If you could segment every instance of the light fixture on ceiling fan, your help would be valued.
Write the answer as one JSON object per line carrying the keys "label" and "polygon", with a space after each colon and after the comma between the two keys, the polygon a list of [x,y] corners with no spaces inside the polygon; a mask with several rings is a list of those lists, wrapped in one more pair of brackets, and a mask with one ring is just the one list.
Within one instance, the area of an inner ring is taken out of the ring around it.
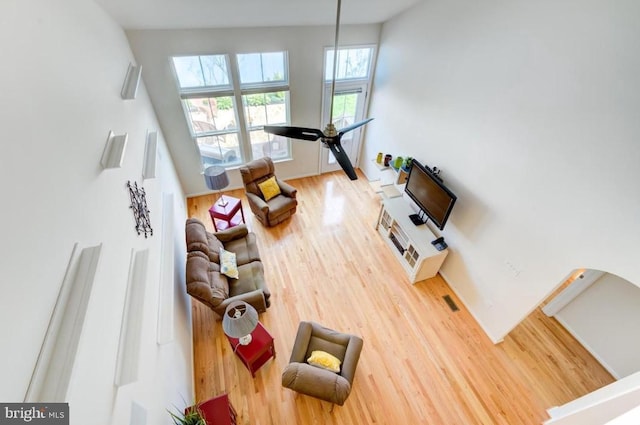
{"label": "light fixture on ceiling fan", "polygon": [[341,0],[337,0],[337,9],[335,33],[335,39],[333,63],[333,72],[331,86],[331,95],[330,116],[329,121],[324,130],[303,127],[285,126],[264,126],[264,132],[295,139],[310,141],[317,141],[319,138],[325,147],[330,149],[339,164],[347,175],[352,180],[356,180],[357,176],[349,158],[341,144],[341,139],[344,134],[360,127],[373,120],[373,118],[369,118],[341,129],[337,130],[333,124],[333,104],[335,89],[340,21],[341,4]]}

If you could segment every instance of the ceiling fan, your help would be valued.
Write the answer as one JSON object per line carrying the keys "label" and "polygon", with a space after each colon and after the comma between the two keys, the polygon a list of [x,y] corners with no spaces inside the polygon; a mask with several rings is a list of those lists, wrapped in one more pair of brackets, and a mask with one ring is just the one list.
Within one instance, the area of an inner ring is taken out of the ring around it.
{"label": "ceiling fan", "polygon": [[325,147],[330,149],[340,166],[351,180],[356,180],[357,176],[349,158],[341,144],[341,139],[344,134],[360,127],[373,120],[373,118],[369,118],[341,129],[337,130],[333,124],[333,104],[337,66],[338,42],[340,22],[341,0],[337,0],[337,10],[335,34],[335,39],[333,63],[333,73],[331,85],[331,95],[330,116],[329,121],[324,130],[303,127],[285,126],[264,126],[264,132],[295,139],[310,141],[317,141],[319,138]]}

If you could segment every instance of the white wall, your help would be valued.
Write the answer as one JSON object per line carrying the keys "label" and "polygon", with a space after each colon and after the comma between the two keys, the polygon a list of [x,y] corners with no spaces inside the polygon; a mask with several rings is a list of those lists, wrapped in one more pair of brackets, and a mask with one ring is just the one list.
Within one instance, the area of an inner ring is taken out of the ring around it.
{"label": "white wall", "polygon": [[606,273],[599,279],[576,297],[556,314],[555,318],[561,322],[607,369],[610,373],[618,379],[640,371],[640,338],[637,337],[640,320],[640,288],[633,284],[612,274]]}
{"label": "white wall", "polygon": [[[127,35],[136,58],[147,70],[145,81],[177,168],[186,195],[208,192],[201,174],[201,164],[195,143],[191,138],[181,105],[170,61],[171,56],[223,53],[233,54],[266,51],[287,51],[289,59],[291,116],[292,125],[324,128],[321,119],[323,56],[325,47],[334,45],[334,29],[330,27],[297,27],[179,30],[128,30]],[[276,169],[279,176],[284,179],[319,174],[320,143],[293,141],[293,161],[276,163]],[[367,44],[377,44],[381,25],[342,26],[340,34],[340,45]],[[233,169],[230,173],[230,187],[242,187],[239,171]]]}
{"label": "white wall", "polygon": [[[0,313],[0,339],[2,347],[0,366],[0,401],[17,402],[23,401],[74,244],[86,247],[103,244],[66,399],[70,404],[71,424],[128,424],[133,400],[146,410],[147,424],[170,423],[165,409],[193,398],[191,332],[188,300],[181,286],[184,257],[183,227],[186,214],[184,196],[161,132],[159,136],[160,148],[158,178],[144,181],[154,234],[149,239],[136,235],[126,182],[131,179],[141,185],[145,132],[160,129],[143,83],[136,100],[122,101],[120,92],[128,64],[134,59],[123,31],[91,0],[6,0],[0,3],[0,50],[3,58],[0,67],[0,120],[2,131],[0,170],[3,198],[0,262],[2,293]],[[142,361],[137,382],[118,389],[113,386],[131,251],[149,249],[148,281],[133,283],[146,286],[140,323],[130,325],[141,326],[140,353]],[[175,328],[173,342],[158,346],[156,330],[160,276],[160,243],[162,239],[162,193],[173,194],[175,200],[173,229],[176,258],[172,282],[175,286]],[[130,135],[122,169],[102,170],[100,160],[109,130]]]}
{"label": "white wall", "polygon": [[[367,126],[363,157],[374,158],[378,151],[404,156],[409,155],[440,169],[445,182],[459,197],[444,234],[452,250],[441,272],[493,340],[499,341],[555,288],[569,271],[581,268],[605,270],[640,285],[640,270],[637,266],[637,245],[640,238],[640,115],[640,57],[638,51],[640,3],[632,0],[497,1],[429,0],[384,24],[370,114],[377,119]],[[371,161],[361,161],[367,175],[376,175]]]}

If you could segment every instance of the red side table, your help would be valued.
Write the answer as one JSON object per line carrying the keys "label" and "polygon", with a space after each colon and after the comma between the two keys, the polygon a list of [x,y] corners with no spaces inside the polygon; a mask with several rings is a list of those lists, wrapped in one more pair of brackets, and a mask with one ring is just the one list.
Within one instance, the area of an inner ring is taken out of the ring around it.
{"label": "red side table", "polygon": [[[198,404],[198,406],[202,413],[207,425],[237,425],[237,413],[230,402],[227,393]],[[186,408],[185,413],[191,410],[193,406]]]}
{"label": "red side table", "polygon": [[255,378],[255,372],[270,359],[276,357],[273,338],[259,321],[256,328],[252,333],[252,341],[247,345],[239,345],[239,339],[227,336],[230,343],[236,354]]}
{"label": "red side table", "polygon": [[214,227],[215,231],[219,231],[245,223],[244,215],[241,200],[237,198],[225,195],[222,195],[220,199],[223,199],[228,202],[224,207],[219,205],[220,200],[216,201],[211,207],[209,211]]}

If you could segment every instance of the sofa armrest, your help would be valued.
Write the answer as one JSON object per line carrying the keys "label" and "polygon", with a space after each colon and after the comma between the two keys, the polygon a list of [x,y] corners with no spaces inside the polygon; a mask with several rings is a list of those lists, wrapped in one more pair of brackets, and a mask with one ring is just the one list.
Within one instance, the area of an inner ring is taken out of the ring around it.
{"label": "sofa armrest", "polygon": [[335,373],[304,363],[291,363],[287,365],[282,374],[282,386],[293,390],[297,392],[321,399],[342,406],[347,398],[351,390],[351,384],[343,377]]}
{"label": "sofa armrest", "polygon": [[277,183],[280,188],[281,192],[286,196],[295,199],[297,194],[297,189],[292,186],[289,184],[277,178],[276,179]]}
{"label": "sofa armrest", "polygon": [[216,308],[220,304],[220,300],[212,296],[211,288],[206,284],[202,282],[193,282],[188,284],[187,285],[187,293],[192,297],[198,300],[211,308]]}
{"label": "sofa armrest", "polygon": [[255,308],[258,312],[262,312],[266,311],[267,307],[265,297],[263,292],[260,288],[252,291],[237,295],[226,299],[222,301],[219,305],[215,307],[214,311],[222,317],[227,307],[231,302],[236,301],[243,301],[249,304]]}
{"label": "sofa armrest", "polygon": [[193,297],[213,308],[219,305],[225,299],[229,296],[229,290],[227,277],[212,269],[208,256],[200,251],[194,251],[187,254],[187,260],[185,269],[186,285],[187,293]]}
{"label": "sofa armrest", "polygon": [[249,233],[246,224],[239,224],[239,225],[220,231],[213,233],[213,234],[219,241],[223,243],[238,239],[245,237]]}

